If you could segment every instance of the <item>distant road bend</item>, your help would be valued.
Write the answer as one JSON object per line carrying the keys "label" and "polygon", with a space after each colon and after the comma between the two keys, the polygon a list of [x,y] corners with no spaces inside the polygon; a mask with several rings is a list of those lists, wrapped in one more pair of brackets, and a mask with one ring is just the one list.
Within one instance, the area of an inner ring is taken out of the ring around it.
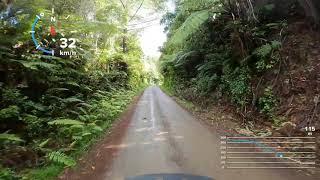
{"label": "distant road bend", "polygon": [[144,93],[138,103],[128,129],[121,143],[114,145],[120,149],[117,155],[114,159],[109,171],[105,175],[105,180],[122,180],[128,177],[147,174],[172,173],[180,173],[198,175],[211,177],[216,180],[303,180],[316,179],[315,177],[303,175],[302,170],[292,169],[222,169],[220,163],[221,159],[220,150],[220,137],[216,132],[212,132],[206,127],[198,121],[188,112],[179,106],[175,101],[165,94],[157,87],[149,87]]}

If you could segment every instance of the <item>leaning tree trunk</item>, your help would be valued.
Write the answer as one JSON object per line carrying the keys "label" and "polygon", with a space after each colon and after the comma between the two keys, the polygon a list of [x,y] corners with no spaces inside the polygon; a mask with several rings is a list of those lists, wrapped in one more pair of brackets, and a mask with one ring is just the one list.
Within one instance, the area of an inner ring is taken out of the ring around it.
{"label": "leaning tree trunk", "polygon": [[306,16],[312,18],[316,24],[320,24],[320,4],[319,0],[299,0],[299,2],[304,9],[305,11]]}
{"label": "leaning tree trunk", "polygon": [[[291,4],[298,3],[299,3],[302,8],[303,6],[304,13],[307,18],[312,20],[314,23],[319,24],[320,24],[320,0],[254,0],[254,4],[255,8],[259,8],[258,9],[268,4],[274,4],[275,6],[275,10],[274,8],[275,13],[281,16],[285,17],[289,15],[288,11]],[[300,11],[300,8],[298,8],[297,11]]]}

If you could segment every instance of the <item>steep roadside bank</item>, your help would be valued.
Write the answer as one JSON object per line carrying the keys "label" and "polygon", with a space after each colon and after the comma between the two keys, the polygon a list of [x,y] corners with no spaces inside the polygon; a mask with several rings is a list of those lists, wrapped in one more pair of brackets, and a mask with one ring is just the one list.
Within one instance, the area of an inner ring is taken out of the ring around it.
{"label": "steep roadside bank", "polygon": [[109,168],[111,164],[114,157],[118,152],[119,148],[105,148],[121,142],[128,127],[130,123],[131,118],[134,112],[135,108],[143,93],[144,92],[139,92],[139,94],[133,98],[132,102],[128,106],[114,123],[110,129],[98,140],[96,142],[83,157],[79,158],[76,168],[68,168],[60,175],[58,179],[65,180],[73,179],[71,180],[102,179],[105,173]]}
{"label": "steep roadside bank", "polygon": [[[163,86],[181,98],[191,102],[201,109],[205,120],[212,123],[216,121],[220,125],[222,120],[216,118],[213,114],[221,114],[221,118],[234,120],[235,124],[234,130],[238,133],[253,136],[296,137],[307,136],[314,136],[320,143],[320,108],[319,104],[320,84],[320,50],[320,31],[307,20],[309,14],[302,10],[303,6],[296,1],[266,1],[262,7],[256,2],[235,0],[228,3],[221,1],[214,3],[205,3],[195,4],[190,1],[182,4],[177,3],[176,11],[163,17],[168,30],[168,40],[162,49],[160,68],[163,76]],[[319,142],[316,148],[319,156]],[[201,11],[197,9],[206,9]]]}
{"label": "steep roadside bank", "polygon": [[[164,87],[160,88],[169,95],[180,105],[188,111],[192,113],[193,115],[210,129],[214,132],[218,132],[220,135],[237,136],[246,136],[250,137],[257,136],[264,136],[269,137],[276,136],[273,134],[278,132],[272,129],[273,128],[265,124],[248,124],[241,120],[241,116],[234,111],[232,106],[223,105],[221,104],[219,105],[211,103],[206,106],[203,106],[194,102],[189,101],[185,99],[180,95],[172,92]],[[313,176],[320,173],[319,168],[315,169],[308,169],[305,171],[300,171],[300,173],[304,172],[303,173],[308,176]],[[317,167],[319,167],[319,151],[317,151],[317,160],[316,158]],[[319,137],[317,136],[317,143],[319,143]],[[279,136],[284,136],[283,134]]]}

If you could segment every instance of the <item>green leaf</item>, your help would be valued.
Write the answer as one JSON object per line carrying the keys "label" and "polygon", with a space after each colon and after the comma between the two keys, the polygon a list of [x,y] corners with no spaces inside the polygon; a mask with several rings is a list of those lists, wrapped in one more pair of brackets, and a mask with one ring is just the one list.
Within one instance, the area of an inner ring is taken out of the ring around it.
{"label": "green leaf", "polygon": [[62,84],[68,85],[76,87],[80,87],[80,86],[77,82],[69,81],[67,82],[63,82]]}
{"label": "green leaf", "polygon": [[96,125],[96,126],[93,127],[93,130],[98,132],[102,132],[103,130],[101,127]]}
{"label": "green leaf", "polygon": [[52,89],[48,89],[47,92],[49,93],[56,92],[61,93],[59,92],[69,91],[69,89],[65,88],[50,88]]}
{"label": "green leaf", "polygon": [[275,4],[268,4],[263,7],[268,11],[272,11],[275,7]]}
{"label": "green leaf", "polygon": [[72,97],[70,98],[63,99],[64,102],[67,103],[83,103],[83,101],[82,100],[77,98]]}
{"label": "green leaf", "polygon": [[19,117],[19,113],[20,109],[18,106],[12,105],[13,106],[9,106],[8,108],[1,109],[0,112],[0,119],[4,119],[11,118]]}
{"label": "green leaf", "polygon": [[74,129],[83,129],[84,127],[85,126],[78,124],[74,124],[76,125],[73,125],[69,128]]}
{"label": "green leaf", "polygon": [[50,161],[61,164],[68,166],[74,166],[76,163],[74,159],[61,152],[57,151],[56,151],[49,153],[47,156]]}
{"label": "green leaf", "polygon": [[50,138],[47,139],[41,143],[39,145],[40,148],[42,148],[46,145],[47,145],[50,140]]}
{"label": "green leaf", "polygon": [[280,48],[282,44],[281,43],[280,41],[273,41],[271,42],[271,46],[273,49],[277,49]]}
{"label": "green leaf", "polygon": [[83,106],[81,107],[91,108],[93,106],[87,103],[80,103],[76,105],[79,106]]}
{"label": "green leaf", "polygon": [[16,135],[15,134],[1,133],[0,136],[0,140],[17,141],[15,142],[24,142],[24,140],[23,140]]}
{"label": "green leaf", "polygon": [[170,43],[175,44],[180,44],[184,42],[184,40],[199,29],[201,25],[209,19],[209,10],[201,10],[203,11],[198,11],[191,14],[180,27],[181,28],[177,29],[173,36],[170,40]]}
{"label": "green leaf", "polygon": [[89,136],[93,134],[89,132],[84,132],[85,133],[81,134],[82,137]]}
{"label": "green leaf", "polygon": [[272,51],[272,46],[270,44],[266,44],[258,48],[254,51],[254,55],[255,54],[261,57],[265,57],[269,55]]}
{"label": "green leaf", "polygon": [[76,120],[68,119],[57,119],[59,120],[55,120],[47,123],[50,125],[82,125],[85,123]]}
{"label": "green leaf", "polygon": [[35,62],[21,61],[17,61],[20,63],[25,67],[32,70],[38,70],[40,66],[40,68],[52,69],[58,67],[54,64],[43,62]]}

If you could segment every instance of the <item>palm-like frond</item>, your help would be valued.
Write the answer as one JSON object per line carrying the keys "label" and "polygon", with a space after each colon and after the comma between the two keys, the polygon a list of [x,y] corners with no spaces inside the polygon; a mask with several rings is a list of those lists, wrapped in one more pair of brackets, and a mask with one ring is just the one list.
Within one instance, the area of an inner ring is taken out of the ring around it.
{"label": "palm-like frond", "polygon": [[176,30],[173,36],[170,40],[170,43],[173,44],[179,44],[183,43],[185,39],[198,30],[202,24],[206,22],[209,18],[209,10],[201,10],[203,11],[198,11],[191,14],[182,25],[181,27]]}

